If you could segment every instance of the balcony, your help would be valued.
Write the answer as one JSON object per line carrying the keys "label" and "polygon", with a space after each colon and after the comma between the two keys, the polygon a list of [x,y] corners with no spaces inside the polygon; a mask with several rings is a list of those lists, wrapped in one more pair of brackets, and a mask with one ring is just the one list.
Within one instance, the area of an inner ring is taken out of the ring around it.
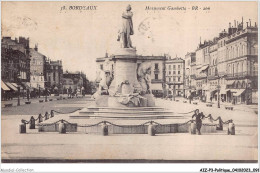
{"label": "balcony", "polygon": [[151,83],[163,83],[163,80],[161,79],[153,79],[152,78]]}
{"label": "balcony", "polygon": [[158,69],[154,69],[154,73],[159,73],[161,71]]}
{"label": "balcony", "polygon": [[182,81],[174,81],[172,82],[166,82],[166,84],[171,85],[181,85],[185,83]]}
{"label": "balcony", "polygon": [[[229,74],[228,73],[226,78],[229,79],[234,79],[243,78],[247,76],[250,76],[249,74],[246,73],[248,72],[238,72],[240,73]],[[251,77],[252,76],[253,76],[252,74]]]}
{"label": "balcony", "polygon": [[213,80],[218,79],[218,76],[212,75],[208,76],[209,81],[210,80]]}

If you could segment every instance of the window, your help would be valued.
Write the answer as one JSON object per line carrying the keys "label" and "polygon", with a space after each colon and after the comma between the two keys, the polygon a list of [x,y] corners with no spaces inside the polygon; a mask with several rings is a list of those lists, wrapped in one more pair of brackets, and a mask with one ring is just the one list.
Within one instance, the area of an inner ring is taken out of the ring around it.
{"label": "window", "polygon": [[180,71],[178,71],[178,74],[180,74]]}
{"label": "window", "polygon": [[180,81],[180,77],[178,77],[178,83]]}
{"label": "window", "polygon": [[158,80],[158,74],[155,74],[155,79]]}
{"label": "window", "polygon": [[[55,77],[56,77],[54,72],[53,74],[53,81],[57,80],[56,79]],[[51,81],[51,78],[48,80]]]}
{"label": "window", "polygon": [[173,70],[173,74],[176,74],[175,70],[174,72]]}
{"label": "window", "polygon": [[158,63],[155,63],[155,69],[158,70]]}
{"label": "window", "polygon": [[169,75],[171,75],[171,71],[169,71]]}
{"label": "window", "polygon": [[103,64],[101,64],[100,67],[101,70],[103,70]]}
{"label": "window", "polygon": [[180,69],[180,65],[178,65],[178,69]]}
{"label": "window", "polygon": [[169,70],[171,70],[171,65],[169,65]]}
{"label": "window", "polygon": [[171,82],[171,76],[169,79],[169,82]]}
{"label": "window", "polygon": [[173,67],[174,71],[176,67],[174,64]]}

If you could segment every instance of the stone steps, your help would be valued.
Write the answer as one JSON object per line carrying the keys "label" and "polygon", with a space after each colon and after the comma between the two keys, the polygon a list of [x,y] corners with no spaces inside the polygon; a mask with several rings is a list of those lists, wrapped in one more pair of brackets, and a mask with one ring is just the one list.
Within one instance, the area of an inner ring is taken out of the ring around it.
{"label": "stone steps", "polygon": [[113,115],[109,114],[105,114],[105,115],[73,115],[69,116],[70,119],[92,119],[90,118],[99,119],[114,119],[131,120],[146,120],[163,119],[182,119],[185,117],[183,116],[175,116],[159,115],[160,116],[155,115],[151,115],[149,114],[145,115],[141,115],[135,116],[137,115],[128,116],[121,114]]}

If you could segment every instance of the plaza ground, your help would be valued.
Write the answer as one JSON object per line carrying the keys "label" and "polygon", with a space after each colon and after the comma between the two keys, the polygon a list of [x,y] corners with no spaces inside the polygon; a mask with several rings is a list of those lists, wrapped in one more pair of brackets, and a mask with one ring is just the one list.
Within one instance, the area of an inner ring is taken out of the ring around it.
{"label": "plaza ground", "polygon": [[[221,161],[226,160],[234,161],[239,160],[254,162],[258,159],[258,118],[256,113],[257,105],[235,105],[233,111],[226,110],[224,105],[217,109],[217,104],[213,104],[213,107],[207,107],[205,103],[200,102],[196,105],[187,103],[183,103],[183,98],[177,98],[179,102],[167,100],[156,99],[156,105],[160,107],[164,107],[177,113],[182,113],[191,111],[198,108],[206,115],[211,114],[215,119],[220,115],[223,121],[233,119],[236,126],[236,135],[233,136],[227,135],[226,126],[223,131],[199,135],[192,135],[188,133],[179,133],[159,134],[155,136],[149,136],[145,134],[117,135],[102,136],[79,133],[74,133],[60,134],[56,132],[44,132],[40,133],[36,130],[27,130],[27,134],[19,134],[19,125],[22,119],[29,120],[32,115],[35,117],[40,113],[44,114],[46,111],[55,110],[62,112],[70,112],[79,108],[94,106],[94,102],[88,97],[83,98],[77,98],[62,100],[56,100],[54,97],[52,102],[39,103],[37,99],[29,105],[24,105],[7,108],[2,108],[1,126],[2,134],[2,149],[1,153],[3,161],[39,161],[44,160],[47,162],[52,160],[61,161],[65,161],[80,160],[84,162],[99,160],[107,161],[109,159],[120,161],[128,160],[144,162],[149,161],[160,161],[203,160],[208,161],[217,160]],[[175,121],[167,118],[165,122]],[[68,115],[58,115],[65,118]],[[83,119],[82,124],[88,121]]]}

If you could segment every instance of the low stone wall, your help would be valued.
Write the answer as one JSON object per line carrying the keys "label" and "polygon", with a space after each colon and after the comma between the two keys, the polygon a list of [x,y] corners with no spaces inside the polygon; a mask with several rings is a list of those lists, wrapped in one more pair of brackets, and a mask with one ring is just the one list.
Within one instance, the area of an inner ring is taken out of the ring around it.
{"label": "low stone wall", "polygon": [[[124,125],[122,126],[108,125],[108,133],[111,134],[147,134],[148,132],[148,125]],[[156,131],[157,134],[170,133],[189,133],[190,131],[190,124],[165,124],[163,125],[155,125],[154,127]],[[101,134],[101,130],[102,130],[100,125],[88,127],[77,126],[76,124],[72,125],[70,125],[66,124],[66,131],[69,132],[79,132],[89,134]],[[207,124],[202,126],[201,131],[203,133],[215,133],[216,131],[216,125]],[[41,131],[49,132],[54,131],[58,131],[58,126],[51,125],[48,129],[47,127],[49,126],[42,126],[44,127]]]}
{"label": "low stone wall", "polygon": [[[38,126],[38,131],[41,132],[58,132],[59,130],[59,124],[52,124],[50,125],[46,123],[47,124],[41,123],[42,124]],[[77,129],[77,125],[76,123],[74,124],[66,124],[66,132],[75,132],[79,131]]]}

